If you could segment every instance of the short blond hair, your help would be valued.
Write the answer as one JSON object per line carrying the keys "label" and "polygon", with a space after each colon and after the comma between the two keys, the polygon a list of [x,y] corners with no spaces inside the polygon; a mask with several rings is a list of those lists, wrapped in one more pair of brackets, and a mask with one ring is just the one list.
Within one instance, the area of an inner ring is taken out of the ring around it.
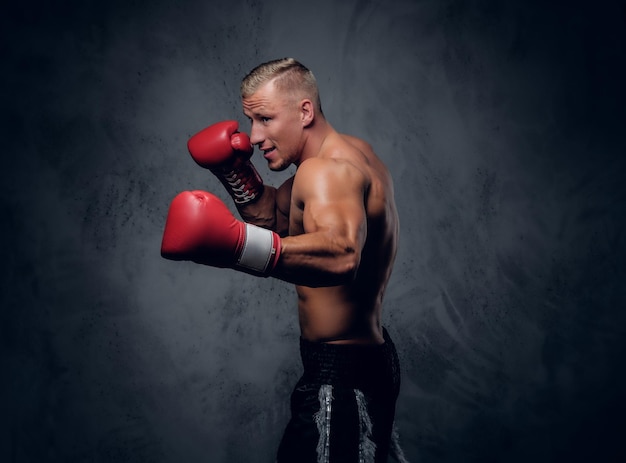
{"label": "short blond hair", "polygon": [[241,98],[247,98],[251,96],[264,84],[274,79],[274,83],[277,89],[288,93],[297,98],[305,97],[311,100],[314,104],[317,110],[322,114],[321,102],[317,83],[314,75],[308,68],[293,58],[283,58],[266,62],[254,68],[242,81],[240,88]]}

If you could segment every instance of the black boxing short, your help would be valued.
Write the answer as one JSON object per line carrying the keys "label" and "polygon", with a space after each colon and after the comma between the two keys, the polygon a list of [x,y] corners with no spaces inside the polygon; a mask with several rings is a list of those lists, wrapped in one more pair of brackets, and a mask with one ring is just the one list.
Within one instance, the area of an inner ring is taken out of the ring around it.
{"label": "black boxing short", "polygon": [[300,340],[300,348],[304,371],[291,396],[291,417],[280,444],[277,456],[277,463],[319,463],[346,462],[363,463],[386,462],[389,452],[400,462],[405,461],[398,444],[394,425],[395,407],[400,385],[400,372],[398,358],[395,347],[386,330],[383,330],[384,343],[379,345],[333,344]]}

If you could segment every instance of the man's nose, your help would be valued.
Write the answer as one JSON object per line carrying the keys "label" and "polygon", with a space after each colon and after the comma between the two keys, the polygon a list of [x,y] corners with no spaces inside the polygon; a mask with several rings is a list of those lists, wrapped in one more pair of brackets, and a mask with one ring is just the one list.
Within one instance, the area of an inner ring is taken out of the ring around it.
{"label": "man's nose", "polygon": [[257,124],[253,122],[251,126],[250,137],[250,141],[252,145],[260,145],[264,140],[264,136],[262,132],[262,128]]}

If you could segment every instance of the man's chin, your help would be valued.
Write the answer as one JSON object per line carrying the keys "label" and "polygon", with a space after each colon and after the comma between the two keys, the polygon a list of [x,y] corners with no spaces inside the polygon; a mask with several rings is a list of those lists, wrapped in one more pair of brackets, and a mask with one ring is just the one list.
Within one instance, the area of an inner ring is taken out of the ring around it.
{"label": "man's chin", "polygon": [[269,163],[268,164],[268,168],[272,171],[278,172],[283,171],[289,166],[283,163],[275,163],[271,162]]}

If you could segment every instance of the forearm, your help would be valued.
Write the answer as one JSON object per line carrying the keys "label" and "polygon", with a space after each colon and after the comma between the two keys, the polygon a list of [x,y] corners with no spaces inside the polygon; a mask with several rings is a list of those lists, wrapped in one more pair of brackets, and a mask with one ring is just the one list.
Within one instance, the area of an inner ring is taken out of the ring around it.
{"label": "forearm", "polygon": [[282,280],[299,285],[314,287],[325,286],[335,286],[349,283],[355,278],[360,259],[360,252],[355,245],[344,238],[337,237],[327,232],[316,232],[286,237],[281,240],[281,255],[276,267],[270,275]]}
{"label": "forearm", "polygon": [[280,234],[281,230],[277,230],[277,223],[276,188],[264,184],[263,192],[256,201],[244,204],[236,204],[239,213],[242,219],[246,222],[275,231]]}
{"label": "forearm", "polygon": [[239,213],[245,221],[274,231],[282,237],[286,237],[289,233],[289,221],[291,197],[291,189],[293,181],[293,176],[283,183],[280,187],[276,188],[264,184],[262,194],[254,201],[237,205]]}

